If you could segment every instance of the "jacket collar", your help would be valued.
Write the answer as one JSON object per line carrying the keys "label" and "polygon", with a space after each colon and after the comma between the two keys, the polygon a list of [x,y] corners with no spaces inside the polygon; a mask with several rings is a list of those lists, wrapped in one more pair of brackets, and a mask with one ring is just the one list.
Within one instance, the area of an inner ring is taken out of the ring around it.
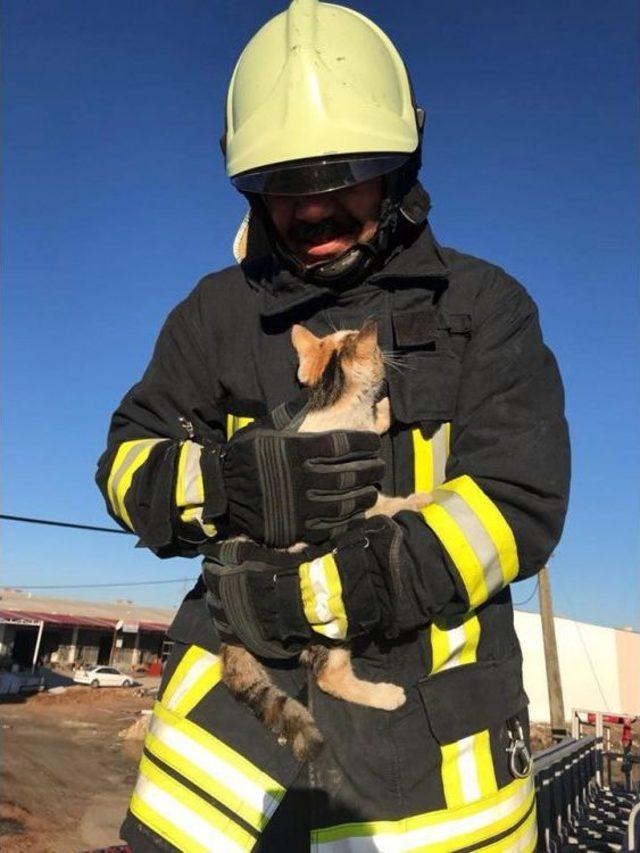
{"label": "jacket collar", "polygon": [[333,304],[356,303],[373,288],[379,288],[398,279],[447,278],[449,273],[440,248],[435,240],[428,223],[416,228],[408,229],[408,240],[394,249],[385,262],[384,266],[353,288],[337,291],[301,280],[281,265],[276,257],[272,255],[251,261],[244,261],[242,266],[249,284],[264,296],[261,311],[262,317],[275,317],[316,301],[323,304]]}

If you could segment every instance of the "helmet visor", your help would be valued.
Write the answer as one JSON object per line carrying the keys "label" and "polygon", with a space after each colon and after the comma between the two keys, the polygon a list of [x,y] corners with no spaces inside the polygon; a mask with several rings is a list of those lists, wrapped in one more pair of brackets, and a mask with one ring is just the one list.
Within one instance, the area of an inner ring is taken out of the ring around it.
{"label": "helmet visor", "polygon": [[410,158],[412,154],[378,154],[374,155],[350,155],[279,164],[255,171],[242,173],[231,178],[232,183],[240,192],[247,193],[285,195],[312,195],[342,189],[375,178],[399,168]]}

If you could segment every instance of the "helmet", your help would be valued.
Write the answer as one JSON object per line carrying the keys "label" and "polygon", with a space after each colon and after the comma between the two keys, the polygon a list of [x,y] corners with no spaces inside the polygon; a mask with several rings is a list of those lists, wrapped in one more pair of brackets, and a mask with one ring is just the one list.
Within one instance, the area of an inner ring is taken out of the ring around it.
{"label": "helmet", "polygon": [[[372,22],[354,10],[316,0],[293,0],[287,10],[271,19],[252,38],[238,60],[230,82],[226,105],[226,130],[223,140],[227,172],[234,186],[250,198],[254,213],[261,210],[254,197],[266,194],[315,194],[339,189],[383,175],[397,176],[387,183],[387,195],[397,207],[406,182],[396,178],[409,172],[414,182],[419,166],[423,112],[415,106],[409,77],[401,57],[387,36]],[[321,272],[325,264],[314,265],[315,272]],[[340,271],[352,265],[339,264]]]}

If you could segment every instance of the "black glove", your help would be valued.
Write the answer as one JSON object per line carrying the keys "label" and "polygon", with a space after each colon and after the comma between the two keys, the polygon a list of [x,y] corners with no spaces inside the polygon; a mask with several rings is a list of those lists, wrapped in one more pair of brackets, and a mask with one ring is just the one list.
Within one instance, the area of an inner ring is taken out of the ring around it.
{"label": "black glove", "polygon": [[298,541],[320,542],[340,531],[374,504],[377,496],[375,485],[380,483],[384,472],[384,461],[379,458],[380,438],[372,432],[338,431],[318,433],[302,433],[273,427],[275,412],[270,419],[255,423],[237,432],[226,447],[214,446],[205,447],[201,459],[206,495],[203,518],[214,522],[223,535],[245,533],[269,546],[286,547]]}
{"label": "black glove", "polygon": [[397,610],[401,591],[401,564],[407,557],[401,528],[389,518],[379,516],[358,524],[336,540],[334,550],[328,553],[325,546],[316,546],[296,554],[268,549],[251,542],[238,540],[221,544],[211,543],[204,548],[203,576],[209,592],[212,614],[223,639],[235,636],[256,654],[265,657],[290,657],[321,636],[339,641],[346,640],[379,629],[389,638],[398,634]]}

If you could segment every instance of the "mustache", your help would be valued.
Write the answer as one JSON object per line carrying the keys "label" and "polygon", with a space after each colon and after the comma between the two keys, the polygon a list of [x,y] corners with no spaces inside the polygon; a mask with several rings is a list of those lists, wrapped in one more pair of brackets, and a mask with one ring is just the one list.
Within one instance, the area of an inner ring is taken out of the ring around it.
{"label": "mustache", "polygon": [[355,218],[346,216],[344,217],[330,217],[315,223],[311,223],[302,221],[297,223],[292,226],[289,232],[289,236],[294,240],[301,243],[326,240],[338,236],[358,233],[360,229],[360,224]]}

